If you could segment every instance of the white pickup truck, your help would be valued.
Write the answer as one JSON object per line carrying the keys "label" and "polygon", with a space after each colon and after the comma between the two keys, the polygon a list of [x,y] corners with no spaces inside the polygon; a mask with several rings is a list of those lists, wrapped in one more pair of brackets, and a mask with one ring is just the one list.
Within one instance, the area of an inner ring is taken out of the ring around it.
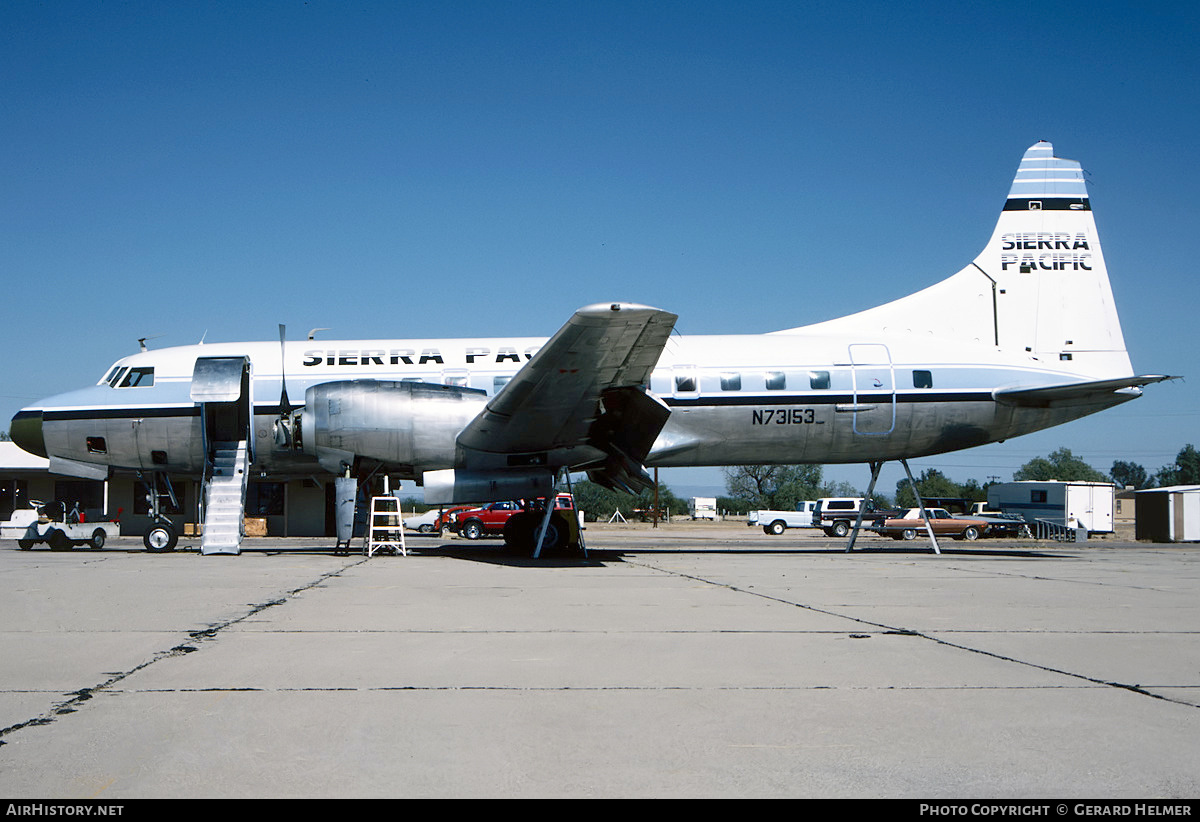
{"label": "white pickup truck", "polygon": [[803,501],[797,504],[797,511],[787,511],[763,510],[749,512],[747,525],[752,526],[759,525],[767,535],[779,535],[789,528],[813,528],[813,511],[816,505],[816,501]]}

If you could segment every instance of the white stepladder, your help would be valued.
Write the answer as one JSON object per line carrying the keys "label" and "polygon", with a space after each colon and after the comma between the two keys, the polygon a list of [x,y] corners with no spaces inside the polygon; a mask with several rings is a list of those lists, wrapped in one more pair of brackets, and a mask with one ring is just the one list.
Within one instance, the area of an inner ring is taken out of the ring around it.
{"label": "white stepladder", "polygon": [[371,504],[367,526],[367,537],[363,552],[369,557],[380,551],[388,551],[407,556],[407,552],[402,519],[398,498],[393,496],[376,496],[371,498]]}

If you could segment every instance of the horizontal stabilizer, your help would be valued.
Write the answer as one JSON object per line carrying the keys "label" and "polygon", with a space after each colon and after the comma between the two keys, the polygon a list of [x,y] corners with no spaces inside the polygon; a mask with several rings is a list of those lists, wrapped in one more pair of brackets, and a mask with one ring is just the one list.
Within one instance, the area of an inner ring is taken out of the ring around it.
{"label": "horizontal stabilizer", "polygon": [[[997,389],[992,393],[996,401],[1008,405],[1027,407],[1047,407],[1052,403],[1057,406],[1068,405],[1081,405],[1109,401],[1121,401],[1139,396],[1141,391],[1129,391],[1141,386],[1178,378],[1165,375],[1144,375],[1104,380],[1088,381],[1030,388]],[[1117,396],[1122,392],[1127,392],[1127,397]]]}

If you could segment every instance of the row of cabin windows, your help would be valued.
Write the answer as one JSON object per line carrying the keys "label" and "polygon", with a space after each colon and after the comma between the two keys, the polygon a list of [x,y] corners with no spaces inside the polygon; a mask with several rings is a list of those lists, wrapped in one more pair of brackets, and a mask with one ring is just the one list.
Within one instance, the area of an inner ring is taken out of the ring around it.
{"label": "row of cabin windows", "polygon": [[[116,388],[150,386],[154,385],[154,369],[150,367],[137,368],[114,368],[102,382]],[[765,390],[787,390],[787,374],[782,371],[765,371],[764,376]],[[719,375],[721,391],[740,391],[742,387],[742,374],[738,372],[723,372]],[[826,390],[830,388],[830,371],[808,371],[809,390]],[[698,390],[697,377],[693,374],[675,375],[675,392],[694,392]],[[912,383],[914,388],[932,388],[932,376],[929,370],[912,370]],[[468,375],[464,372],[444,374],[444,383],[448,385],[468,386]],[[497,376],[493,378],[492,394],[497,393],[510,380],[511,376]],[[424,378],[406,378],[403,380],[421,382]]]}
{"label": "row of cabin windows", "polygon": [[[765,390],[785,390],[787,386],[787,374],[781,371],[766,371],[764,375]],[[739,391],[742,387],[742,376],[740,372],[723,372],[719,374],[721,391]],[[830,388],[830,371],[808,371],[809,390],[826,390]],[[675,375],[675,392],[697,392],[697,377],[692,374]],[[912,370],[912,383],[914,388],[932,388],[933,384],[931,370]]]}

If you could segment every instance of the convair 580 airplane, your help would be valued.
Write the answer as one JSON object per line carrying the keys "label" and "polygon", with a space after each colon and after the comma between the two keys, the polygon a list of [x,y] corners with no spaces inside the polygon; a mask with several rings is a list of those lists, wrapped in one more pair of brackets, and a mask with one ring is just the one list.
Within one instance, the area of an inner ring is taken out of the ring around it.
{"label": "convair 580 airplane", "polygon": [[[217,510],[232,508],[240,522],[248,469],[271,475],[356,474],[373,469],[421,483],[431,504],[546,497],[562,471],[581,471],[610,488],[640,489],[650,484],[645,466],[712,466],[755,463],[871,463],[876,478],[880,464],[996,442],[1075,419],[1141,396],[1140,387],[1167,377],[1134,375],[1126,350],[1081,168],[1041,141],[1026,151],[996,227],[982,254],[958,273],[908,297],[843,318],[766,335],[672,336],[676,315],[638,304],[606,303],[580,308],[552,338],[285,342],[262,342],[197,345],[146,351],[118,360],[95,386],[49,398],[16,414],[11,438],[27,451],[47,457],[54,472],[102,479],[111,471],[137,471],[155,490],[168,473],[202,475],[206,490],[206,552],[237,552],[240,534],[221,540],[212,524]],[[149,548],[174,544],[173,526],[158,516],[146,539]]]}

